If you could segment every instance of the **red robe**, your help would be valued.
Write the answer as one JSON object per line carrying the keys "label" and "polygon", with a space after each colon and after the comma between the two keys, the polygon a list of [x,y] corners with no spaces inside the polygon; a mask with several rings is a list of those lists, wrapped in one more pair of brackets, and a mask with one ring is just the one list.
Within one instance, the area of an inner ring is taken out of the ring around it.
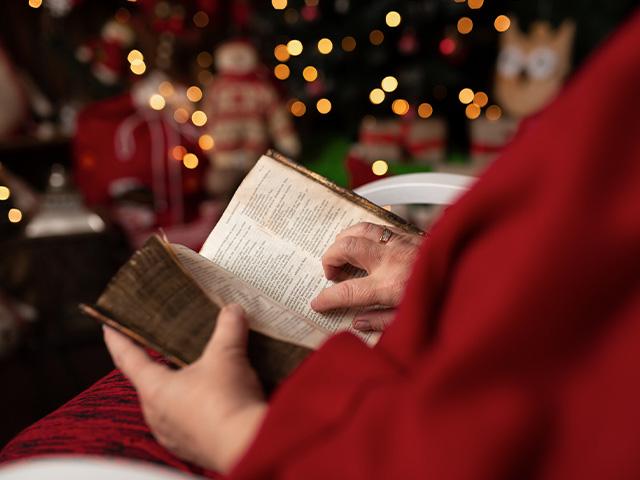
{"label": "red robe", "polygon": [[331,339],[290,378],[273,399],[266,419],[254,443],[232,473],[231,478],[328,479],[337,478],[516,479],[533,477],[551,479],[640,479],[640,15],[636,14],[569,84],[558,100],[531,122],[468,194],[447,212],[425,242],[397,316],[378,346],[371,350],[347,333]]}

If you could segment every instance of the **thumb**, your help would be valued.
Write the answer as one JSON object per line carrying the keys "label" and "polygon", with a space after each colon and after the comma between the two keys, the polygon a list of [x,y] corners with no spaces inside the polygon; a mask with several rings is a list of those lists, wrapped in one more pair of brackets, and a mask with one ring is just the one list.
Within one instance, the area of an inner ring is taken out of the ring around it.
{"label": "thumb", "polygon": [[212,355],[227,354],[246,354],[248,331],[248,325],[242,307],[236,304],[229,304],[221,309],[212,336],[204,350],[203,357]]}

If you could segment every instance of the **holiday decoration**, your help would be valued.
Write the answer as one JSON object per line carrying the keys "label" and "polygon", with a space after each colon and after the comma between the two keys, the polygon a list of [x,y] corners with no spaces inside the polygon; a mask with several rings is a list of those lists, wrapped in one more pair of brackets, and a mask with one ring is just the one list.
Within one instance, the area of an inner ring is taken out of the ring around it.
{"label": "holiday decoration", "polygon": [[132,45],[135,39],[135,34],[128,24],[114,20],[108,20],[102,28],[101,37],[79,47],[76,53],[76,57],[82,62],[91,64],[91,70],[93,74],[98,80],[107,85],[112,85],[120,81],[125,72],[126,58],[125,50]]}
{"label": "holiday decoration", "polygon": [[26,119],[28,111],[27,99],[16,71],[1,45],[0,46],[0,104],[2,107],[0,114],[0,139],[6,138],[17,132],[18,129]]}
{"label": "holiday decoration", "polygon": [[388,167],[382,167],[382,163],[387,164],[401,163],[434,167],[443,161],[445,153],[447,128],[443,120],[438,118],[421,118],[408,115],[393,119],[377,119],[371,116],[365,117],[361,123],[358,143],[352,147],[346,160],[346,167],[349,173],[351,188],[356,187],[385,175]]}
{"label": "holiday decoration", "polygon": [[548,22],[534,22],[530,27],[528,35],[520,30],[516,19],[512,19],[510,28],[501,35],[500,50],[497,63],[495,83],[495,94],[498,101],[507,114],[517,119],[529,116],[539,111],[557,95],[571,69],[571,55],[575,30],[575,22],[566,19],[556,31]]}
{"label": "holiday decoration", "polygon": [[501,34],[500,46],[495,75],[495,98],[506,114],[497,106],[488,107],[484,116],[472,121],[470,130],[471,134],[471,156],[474,169],[478,171],[485,167],[503,148],[511,139],[517,130],[519,121],[538,112],[556,96],[571,69],[571,55],[575,33],[575,22],[566,19],[555,31],[548,22],[536,21],[531,24],[528,33],[521,31],[517,19],[512,18],[508,29]]}
{"label": "holiday decoration", "polygon": [[221,195],[228,195],[260,156],[272,142],[278,150],[289,156],[296,156],[300,150],[300,144],[292,125],[285,107],[279,99],[275,89],[261,74],[261,68],[255,48],[248,42],[241,40],[232,40],[222,44],[215,52],[215,64],[218,74],[205,91],[204,111],[207,119],[206,130],[216,142],[209,155],[213,167],[208,177],[207,185],[210,192]]}
{"label": "holiday decoration", "polygon": [[74,140],[74,158],[77,183],[89,205],[109,205],[116,218],[132,236],[148,234],[156,227],[170,228],[183,226],[200,219],[204,177],[206,164],[197,143],[201,132],[192,124],[177,122],[182,118],[175,112],[183,112],[189,119],[189,104],[183,87],[169,83],[165,76],[152,74],[133,86],[131,93],[90,105],[80,114],[77,133]]}

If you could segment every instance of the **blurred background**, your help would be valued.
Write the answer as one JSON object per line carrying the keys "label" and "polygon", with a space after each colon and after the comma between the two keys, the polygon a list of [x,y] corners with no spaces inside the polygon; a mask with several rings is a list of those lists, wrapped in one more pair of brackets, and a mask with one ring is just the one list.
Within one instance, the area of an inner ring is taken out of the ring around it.
{"label": "blurred background", "polygon": [[[344,186],[355,187],[384,176],[421,171],[440,171],[479,175],[509,142],[523,122],[543,109],[591,52],[631,13],[637,1],[349,0],[7,0],[0,5],[0,394],[0,445],[106,373],[111,368],[97,325],[78,314],[78,302],[93,302],[117,268],[152,233],[161,228],[171,240],[199,249],[239,182],[260,155],[271,147]],[[428,223],[429,211],[412,208],[402,212],[420,225]]]}

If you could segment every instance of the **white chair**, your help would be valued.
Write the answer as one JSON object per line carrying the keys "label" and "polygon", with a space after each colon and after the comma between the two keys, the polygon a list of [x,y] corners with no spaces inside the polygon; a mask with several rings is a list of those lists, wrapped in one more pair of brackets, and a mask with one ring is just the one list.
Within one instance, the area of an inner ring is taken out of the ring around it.
{"label": "white chair", "polygon": [[376,204],[386,206],[415,204],[430,205],[447,205],[452,203],[462,194],[469,189],[476,178],[457,174],[431,173],[415,173],[411,174],[404,174],[373,181],[354,190],[358,194]]}

